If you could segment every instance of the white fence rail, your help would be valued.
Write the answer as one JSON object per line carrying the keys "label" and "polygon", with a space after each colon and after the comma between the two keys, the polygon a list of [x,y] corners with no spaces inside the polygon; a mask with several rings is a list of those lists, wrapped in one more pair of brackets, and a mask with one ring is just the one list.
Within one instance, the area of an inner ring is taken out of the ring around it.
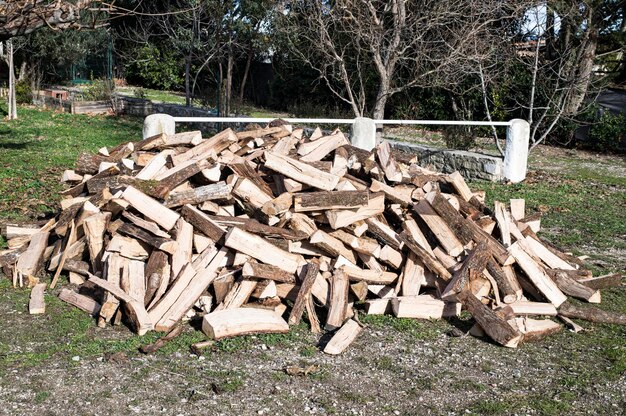
{"label": "white fence rail", "polygon": [[[314,125],[323,124],[351,124],[351,140],[353,145],[368,150],[373,149],[376,145],[376,129],[378,125],[431,125],[454,126],[484,126],[507,127],[507,134],[503,170],[504,178],[509,181],[515,183],[523,181],[526,176],[527,166],[529,135],[530,131],[528,122],[520,119],[494,122],[482,121],[454,121],[432,120],[374,120],[369,118],[360,117],[353,119],[296,118],[283,118],[288,122],[294,124],[310,124]],[[145,118],[143,134],[144,138],[161,133],[175,133],[175,123],[268,123],[276,118],[235,117],[174,117],[164,114],[153,114]]]}

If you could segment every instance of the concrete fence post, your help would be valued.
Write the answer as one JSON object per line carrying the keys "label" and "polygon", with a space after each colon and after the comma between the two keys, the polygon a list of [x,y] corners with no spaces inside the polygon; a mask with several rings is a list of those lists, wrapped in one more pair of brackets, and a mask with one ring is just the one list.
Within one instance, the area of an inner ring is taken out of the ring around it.
{"label": "concrete fence post", "polygon": [[351,144],[356,147],[369,151],[371,151],[376,145],[377,138],[376,135],[376,125],[373,119],[364,117],[357,117],[352,127],[351,136]]}
{"label": "concrete fence post", "polygon": [[529,123],[525,120],[521,119],[513,119],[507,130],[505,154],[503,167],[505,180],[515,183],[521,182],[526,178],[529,147],[530,127]]}
{"label": "concrete fence post", "polygon": [[145,117],[143,127],[143,138],[145,139],[161,133],[170,134],[175,134],[175,122],[174,118],[170,115],[166,114],[152,114]]}

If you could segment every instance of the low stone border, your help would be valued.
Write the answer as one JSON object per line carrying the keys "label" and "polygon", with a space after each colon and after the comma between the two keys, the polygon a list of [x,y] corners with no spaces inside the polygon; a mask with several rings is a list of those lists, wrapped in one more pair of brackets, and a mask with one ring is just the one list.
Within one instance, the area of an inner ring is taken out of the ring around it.
{"label": "low stone border", "polygon": [[458,171],[466,178],[487,180],[492,181],[501,181],[504,179],[503,170],[503,159],[500,157],[467,151],[443,149],[419,144],[388,140],[392,148],[404,152],[416,155],[420,166],[430,168],[436,171],[447,173]]}

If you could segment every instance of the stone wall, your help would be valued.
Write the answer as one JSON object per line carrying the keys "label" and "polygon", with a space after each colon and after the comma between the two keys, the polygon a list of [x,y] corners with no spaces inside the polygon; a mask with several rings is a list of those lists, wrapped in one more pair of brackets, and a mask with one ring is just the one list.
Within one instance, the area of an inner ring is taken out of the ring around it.
{"label": "stone wall", "polygon": [[479,179],[493,181],[499,181],[503,180],[503,159],[500,157],[478,153],[465,151],[444,149],[418,144],[389,140],[391,147],[400,151],[416,155],[420,166],[441,172],[448,173],[459,171],[465,178],[474,179]]}

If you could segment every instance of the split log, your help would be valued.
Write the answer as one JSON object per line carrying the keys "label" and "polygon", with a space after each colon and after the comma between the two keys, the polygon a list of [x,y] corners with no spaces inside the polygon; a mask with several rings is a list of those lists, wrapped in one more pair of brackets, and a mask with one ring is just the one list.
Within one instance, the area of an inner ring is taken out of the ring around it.
{"label": "split log", "polygon": [[446,281],[450,280],[452,276],[448,270],[435,258],[432,256],[425,250],[417,244],[413,238],[404,231],[399,236],[401,240],[407,247],[411,251],[424,263],[424,265],[441,278]]}
{"label": "split log", "polygon": [[263,264],[249,261],[243,265],[242,272],[242,276],[247,278],[266,279],[272,280],[277,282],[290,283],[295,283],[295,277],[293,273],[289,273],[278,267],[267,264]]}
{"label": "split log", "polygon": [[226,234],[224,242],[225,246],[241,252],[250,256],[264,263],[276,266],[290,273],[295,273],[300,264],[304,264],[304,260],[302,256],[293,254],[278,248],[256,235],[247,232],[238,228],[234,227]]}
{"label": "split log", "polygon": [[361,333],[362,329],[361,325],[351,318],[337,331],[326,345],[323,351],[330,355],[336,355],[340,354],[347,349],[347,348],[358,336]]}
{"label": "split log", "polygon": [[610,274],[602,276],[578,279],[577,281],[582,284],[590,288],[600,290],[598,289],[603,289],[615,287],[619,287],[622,283],[623,278],[621,274],[617,273],[615,274]]}
{"label": "split log", "polygon": [[191,189],[191,190],[176,192],[171,192],[164,201],[164,205],[169,208],[181,206],[186,204],[190,204],[194,205],[209,201],[221,199],[225,199],[230,197],[230,187],[224,182],[217,182],[219,183],[212,184]]}
{"label": "split log", "polygon": [[332,330],[342,326],[346,318],[348,303],[349,283],[348,276],[341,270],[336,270],[331,279],[330,292],[330,300],[328,306],[329,307],[327,319],[325,326],[326,330]]}
{"label": "split log", "polygon": [[292,230],[285,228],[265,225],[253,219],[245,218],[207,215],[207,218],[223,228],[231,226],[239,228],[251,233],[268,237],[299,241],[306,238],[306,234],[298,230]]}
{"label": "split log", "polygon": [[549,276],[552,278],[562,292],[569,296],[584,300],[590,303],[601,303],[601,294],[599,290],[596,290],[584,285],[568,276],[567,272],[557,269],[547,271]]}
{"label": "split log", "polygon": [[558,308],[561,304],[567,300],[566,296],[561,291],[555,283],[549,278],[541,267],[521,248],[517,242],[509,247],[509,251],[534,285],[546,298]]}
{"label": "split log", "polygon": [[231,129],[226,129],[198,145],[185,152],[172,157],[172,163],[176,166],[187,161],[196,160],[201,160],[206,159],[215,154],[219,154],[220,152],[239,140],[235,134]]}
{"label": "split log", "polygon": [[311,236],[309,240],[310,243],[326,252],[333,257],[342,256],[344,257],[353,264],[357,264],[356,256],[352,250],[347,247],[338,239],[321,230],[316,230]]}
{"label": "split log", "polygon": [[324,137],[312,142],[309,142],[301,145],[298,150],[298,154],[303,156],[299,159],[303,162],[312,162],[321,160],[332,151],[342,146],[349,144],[349,142],[346,138],[343,133],[339,132],[339,133]]}
{"label": "split log", "polygon": [[215,310],[217,311],[238,308],[245,304],[254,291],[257,286],[258,282],[255,280],[242,279],[242,280],[235,282],[228,294],[225,297],[223,301]]}
{"label": "split log", "polygon": [[190,205],[186,205],[182,208],[181,213],[182,217],[192,225],[197,230],[201,232],[209,238],[213,242],[219,242],[225,233],[225,229],[212,220],[211,217],[205,214],[196,208]]}
{"label": "split log", "polygon": [[523,335],[523,342],[535,342],[543,339],[551,335],[554,335],[562,330],[562,326],[548,319],[542,320],[537,320],[524,317],[520,317],[515,320],[518,328]]}
{"label": "split log", "polygon": [[307,302],[310,296],[311,289],[319,272],[319,264],[315,262],[308,262],[306,266],[306,271],[300,285],[300,289],[297,296],[288,319],[288,323],[291,325],[297,325],[299,324]]}
{"label": "split log", "polygon": [[438,215],[430,205],[427,200],[421,200],[419,203],[415,204],[413,208],[428,226],[442,246],[451,256],[455,257],[461,254],[464,250],[463,245],[457,238],[445,221]]}
{"label": "split log", "polygon": [[36,314],[41,314],[45,313],[45,307],[44,292],[47,286],[47,283],[37,283],[31,290],[29,304],[29,314],[33,315]]}
{"label": "split log", "polygon": [[328,191],[324,192],[311,192],[294,194],[294,212],[300,212],[317,211],[339,209],[349,209],[360,208],[368,205],[369,195],[368,191]]}
{"label": "split log", "polygon": [[491,339],[503,346],[512,348],[516,348],[523,336],[518,330],[512,326],[505,320],[499,316],[492,310],[483,304],[470,292],[466,290],[458,294],[457,298],[474,318]]}
{"label": "split log", "polygon": [[449,317],[458,316],[461,311],[461,303],[445,302],[428,295],[419,295],[417,296],[403,296],[395,298],[391,298],[391,303],[393,312],[396,317],[401,318],[432,319],[440,319],[444,317]]}
{"label": "split log", "polygon": [[100,287],[109,292],[114,296],[125,303],[129,312],[128,317],[132,322],[138,335],[142,336],[150,330],[154,329],[154,325],[143,305],[143,299],[139,300],[133,298],[127,294],[120,288],[113,285],[106,281],[95,276],[91,276],[89,279],[90,282]]}
{"label": "split log", "polygon": [[15,269],[18,276],[24,276],[30,279],[37,280],[36,275],[41,269],[44,252],[48,243],[49,231],[40,231],[32,236],[27,250],[19,256]]}
{"label": "split log", "polygon": [[61,300],[74,306],[88,313],[92,316],[97,316],[100,311],[100,304],[93,299],[84,295],[77,293],[65,288],[62,288],[58,296]]}
{"label": "split log", "polygon": [[456,299],[456,296],[462,291],[467,289],[470,281],[478,278],[484,271],[491,256],[487,249],[486,244],[483,243],[478,245],[475,249],[470,252],[463,262],[462,266],[454,275],[446,287],[441,296],[442,299],[451,301]]}
{"label": "split log", "polygon": [[396,182],[402,182],[402,174],[399,168],[391,151],[390,145],[388,141],[383,141],[377,146],[376,150],[376,154],[382,168],[384,170],[385,176],[389,181]]}
{"label": "split log", "polygon": [[171,230],[174,226],[180,215],[173,211],[163,206],[162,204],[129,185],[121,196],[146,217],[157,223],[167,231]]}
{"label": "split log", "polygon": [[551,303],[536,302],[526,301],[517,301],[506,305],[511,307],[515,315],[540,315],[557,316],[557,310],[555,306]]}
{"label": "split log", "polygon": [[271,310],[251,308],[238,308],[219,311],[203,316],[202,331],[210,338],[216,340],[242,335],[270,333],[285,333],[289,331],[289,325],[278,314]]}
{"label": "split log", "polygon": [[178,243],[173,240],[155,236],[147,232],[140,228],[130,224],[126,223],[120,226],[117,230],[120,233],[137,239],[155,248],[166,252],[173,255],[178,249]]}
{"label": "split log", "polygon": [[464,200],[469,202],[473,198],[473,194],[470,189],[467,185],[462,175],[457,171],[455,171],[447,176],[448,181],[454,188],[457,192]]}
{"label": "split log", "polygon": [[393,283],[398,277],[397,273],[387,272],[381,272],[374,270],[367,270],[361,269],[355,266],[342,266],[341,269],[350,281],[363,281],[369,284],[382,284],[387,285]]}
{"label": "split log", "polygon": [[265,167],[274,171],[282,174],[294,180],[322,190],[330,191],[335,188],[339,180],[339,176],[324,172],[307,164],[285,156],[266,151],[264,154],[266,159]]}
{"label": "split log", "polygon": [[585,320],[596,323],[615,324],[626,325],[626,314],[615,312],[605,311],[596,307],[586,306],[577,306],[568,302],[562,304],[558,309],[558,314],[566,317]]}
{"label": "split log", "polygon": [[358,221],[361,221],[383,213],[385,208],[384,201],[384,194],[371,194],[367,205],[356,210],[330,210],[326,211],[326,216],[328,219],[330,226],[334,229],[342,228],[350,225]]}

